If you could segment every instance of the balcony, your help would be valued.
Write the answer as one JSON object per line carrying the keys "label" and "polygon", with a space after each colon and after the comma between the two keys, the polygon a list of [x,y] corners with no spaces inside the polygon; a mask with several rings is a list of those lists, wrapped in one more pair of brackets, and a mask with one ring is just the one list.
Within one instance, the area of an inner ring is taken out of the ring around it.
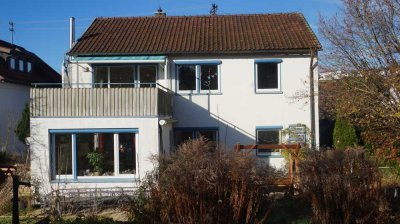
{"label": "balcony", "polygon": [[107,88],[36,88],[31,88],[30,93],[31,100],[30,107],[32,117],[141,117],[170,116],[172,113],[172,93],[164,87],[152,84],[154,87],[128,88],[130,87]]}

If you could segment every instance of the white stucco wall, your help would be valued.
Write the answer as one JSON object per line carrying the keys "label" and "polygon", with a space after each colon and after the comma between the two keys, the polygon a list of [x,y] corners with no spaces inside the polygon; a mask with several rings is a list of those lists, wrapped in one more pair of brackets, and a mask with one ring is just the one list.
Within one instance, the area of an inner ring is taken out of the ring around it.
{"label": "white stucco wall", "polygon": [[[179,121],[174,127],[219,127],[219,141],[232,149],[235,143],[246,144],[255,144],[256,126],[282,126],[286,128],[291,124],[301,123],[310,127],[311,125],[309,98],[297,99],[294,97],[298,92],[309,93],[309,69],[310,59],[308,56],[296,57],[278,56],[272,58],[284,60],[281,64],[281,93],[255,93],[255,59],[268,59],[272,57],[268,56],[247,57],[249,58],[237,57],[189,58],[185,57],[169,58],[170,61],[177,60],[192,60],[213,59],[223,61],[220,65],[221,86],[221,90],[219,94],[204,95],[192,94],[179,94],[174,97],[174,116]],[[172,85],[172,90],[176,92],[175,67],[173,64],[170,71],[173,78]],[[316,99],[316,139],[319,139],[318,132],[318,99]],[[315,80],[317,81],[318,74],[316,69],[315,76]],[[271,163],[275,164],[274,159],[270,159]]]}
{"label": "white stucco wall", "polygon": [[30,140],[31,148],[31,173],[33,178],[41,183],[40,189],[42,193],[48,192],[52,189],[50,183],[50,175],[49,134],[49,129],[93,129],[116,128],[134,128],[138,129],[138,145],[137,154],[138,170],[137,175],[129,177],[128,180],[120,181],[109,178],[99,181],[94,181],[91,183],[75,182],[53,181],[52,187],[58,189],[79,187],[90,188],[113,187],[134,187],[135,183],[134,179],[144,177],[147,172],[153,169],[153,164],[150,157],[159,153],[158,122],[158,118],[31,118],[31,133],[35,133]]}
{"label": "white stucco wall", "polygon": [[[174,127],[217,127],[219,131],[219,140],[229,148],[233,148],[234,144],[255,144],[256,127],[281,126],[285,129],[291,124],[301,123],[310,127],[310,107],[308,98],[295,98],[298,93],[309,93],[309,70],[310,58],[306,56],[275,56],[271,58],[284,60],[280,63],[281,85],[281,93],[255,93],[255,59],[270,59],[270,56],[218,56],[214,57],[168,57],[166,65],[159,65],[159,83],[176,92],[176,76],[174,60],[221,60],[220,71],[221,92],[214,94],[179,94],[174,95],[173,118],[179,122],[161,127],[163,150],[168,153],[172,138],[172,131]],[[49,164],[49,129],[106,128],[139,128],[139,140],[138,159],[140,168],[138,176],[143,177],[147,171],[153,168],[153,164],[149,160],[150,155],[159,153],[160,135],[158,125],[159,118],[33,118],[31,122],[34,135],[32,142],[32,174],[37,178],[41,178],[49,191],[49,174],[48,170]],[[80,65],[70,64],[69,78],[71,83],[80,83],[79,87],[91,87],[91,85],[82,85],[82,83],[92,83],[93,70],[90,64],[81,63]],[[92,183],[68,183],[61,186],[70,188],[78,186],[83,187],[112,187],[133,186],[132,182],[105,182]],[[283,157],[275,156],[264,159],[272,166],[280,168],[284,165]],[[318,99],[316,99],[316,138],[318,141]],[[315,76],[315,89],[317,93],[317,79],[318,75],[316,69]]]}
{"label": "white stucco wall", "polygon": [[25,104],[29,103],[29,87],[27,86],[20,85],[9,83],[0,82],[0,148],[5,147],[7,151],[12,152],[21,153],[25,153],[27,147],[21,142],[20,142],[14,132],[15,129],[21,117],[22,112],[25,106]]}

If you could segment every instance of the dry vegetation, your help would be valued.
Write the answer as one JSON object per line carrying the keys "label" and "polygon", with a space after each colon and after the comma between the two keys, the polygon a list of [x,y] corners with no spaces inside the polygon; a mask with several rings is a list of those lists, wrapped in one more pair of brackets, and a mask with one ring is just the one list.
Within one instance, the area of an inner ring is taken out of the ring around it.
{"label": "dry vegetation", "polygon": [[158,169],[148,175],[141,186],[138,196],[134,198],[129,209],[131,218],[140,223],[257,223],[265,221],[272,205],[271,200],[265,193],[268,185],[274,176],[274,171],[265,164],[255,162],[254,158],[250,156],[220,149],[213,144],[203,139],[184,142],[174,155],[161,157],[158,161]]}
{"label": "dry vegetation", "polygon": [[307,152],[305,159],[300,165],[301,179],[301,188],[309,195],[313,209],[313,215],[312,219],[313,223],[323,223],[327,224],[342,223],[394,223],[393,217],[390,219],[390,206],[385,198],[381,188],[381,176],[379,172],[377,164],[369,158],[365,151],[361,148],[349,148],[345,150],[311,151]]}

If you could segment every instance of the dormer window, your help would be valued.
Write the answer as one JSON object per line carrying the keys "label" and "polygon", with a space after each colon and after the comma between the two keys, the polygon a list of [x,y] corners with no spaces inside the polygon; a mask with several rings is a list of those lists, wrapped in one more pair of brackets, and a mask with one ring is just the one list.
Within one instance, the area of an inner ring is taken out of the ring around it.
{"label": "dormer window", "polygon": [[19,71],[23,72],[24,70],[24,62],[21,58],[19,61]]}
{"label": "dormer window", "polygon": [[10,64],[10,69],[15,70],[16,68],[16,62],[15,58],[10,58],[9,62]]}
{"label": "dormer window", "polygon": [[32,70],[32,63],[31,62],[27,62],[27,72],[31,72]]}

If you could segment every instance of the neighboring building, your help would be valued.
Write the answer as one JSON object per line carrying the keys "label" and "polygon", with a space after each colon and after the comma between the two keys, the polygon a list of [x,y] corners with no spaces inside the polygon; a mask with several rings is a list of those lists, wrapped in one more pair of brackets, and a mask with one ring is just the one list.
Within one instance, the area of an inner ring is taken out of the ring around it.
{"label": "neighboring building", "polygon": [[23,153],[26,151],[26,147],[15,135],[14,131],[23,111],[25,105],[29,103],[29,90],[32,83],[59,83],[61,80],[61,76],[37,56],[34,53],[30,52],[19,46],[0,40],[0,150],[6,150],[12,152]]}
{"label": "neighboring building", "polygon": [[[69,52],[70,60],[63,76],[63,89],[32,89],[32,113],[31,122],[35,140],[32,145],[31,171],[49,189],[47,183],[57,183],[57,187],[127,187],[154,167],[149,156],[171,151],[182,141],[202,135],[233,148],[234,144],[279,143],[283,140],[282,130],[293,124],[301,123],[311,127],[310,106],[301,101],[295,102],[290,98],[298,92],[310,88],[303,84],[309,80],[310,60],[310,47],[321,48],[318,41],[302,14],[298,13],[280,14],[229,15],[207,16],[170,16],[111,18],[97,18]],[[279,152],[260,151],[256,154],[275,166],[281,166],[283,159]],[[95,169],[95,164],[90,162],[90,157],[103,155],[104,159],[101,169]],[[316,124],[318,128],[318,104],[316,104]],[[315,73],[316,87],[318,74],[316,68]]]}

